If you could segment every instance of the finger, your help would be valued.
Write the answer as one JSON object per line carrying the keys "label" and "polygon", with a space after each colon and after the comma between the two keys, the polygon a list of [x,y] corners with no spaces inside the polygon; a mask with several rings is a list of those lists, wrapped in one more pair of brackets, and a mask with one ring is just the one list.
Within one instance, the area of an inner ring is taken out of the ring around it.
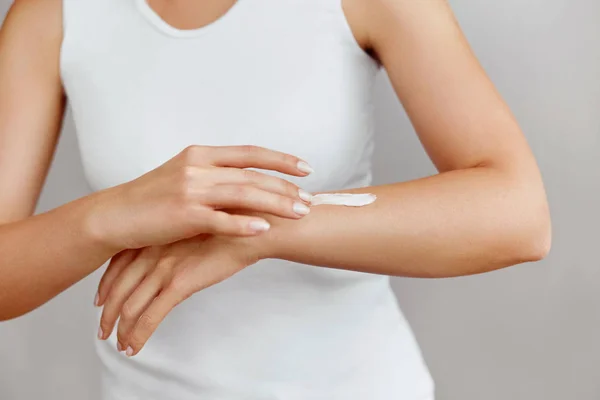
{"label": "finger", "polygon": [[220,167],[249,168],[256,168],[276,171],[295,176],[306,176],[313,172],[313,169],[303,160],[295,156],[288,154],[257,146],[223,146],[213,148],[210,154],[212,165]]}
{"label": "finger", "polygon": [[163,320],[174,307],[182,301],[182,296],[179,291],[172,288],[167,288],[159,294],[142,314],[131,331],[128,339],[126,350],[126,355],[130,357],[139,353],[139,352]]}
{"label": "finger", "polygon": [[98,289],[95,300],[95,305],[99,307],[103,305],[113,283],[120,273],[122,269],[131,263],[138,255],[140,251],[136,249],[134,250],[126,250],[118,254],[112,258],[98,285]]}
{"label": "finger", "polygon": [[151,274],[147,276],[135,290],[123,306],[118,324],[117,333],[118,342],[124,345],[128,342],[128,338],[131,331],[143,313],[157,296],[160,292],[166,282],[168,282],[171,268],[161,268],[157,266]]}
{"label": "finger", "polygon": [[287,180],[256,171],[236,168],[213,168],[210,172],[210,179],[213,184],[222,185],[251,185],[272,193],[279,194],[294,199],[299,199],[309,203],[313,196]]}
{"label": "finger", "polygon": [[215,187],[203,194],[201,200],[203,204],[218,209],[239,209],[248,210],[266,213],[286,218],[292,218],[297,219],[306,215],[310,212],[310,208],[304,203],[298,200],[294,201],[288,197],[266,191],[256,187],[241,185],[221,185]]}
{"label": "finger", "polygon": [[212,235],[218,235],[244,237],[259,235],[269,230],[271,226],[265,219],[259,217],[233,214],[224,211],[208,209],[201,205],[196,206],[198,207],[193,207],[186,213],[186,217],[191,223],[195,232]]}
{"label": "finger", "polygon": [[145,277],[148,271],[154,268],[158,259],[158,252],[157,248],[147,248],[130,264],[125,268],[121,272],[114,282],[106,300],[101,317],[98,335],[100,339],[108,338],[111,334],[117,319],[125,302]]}

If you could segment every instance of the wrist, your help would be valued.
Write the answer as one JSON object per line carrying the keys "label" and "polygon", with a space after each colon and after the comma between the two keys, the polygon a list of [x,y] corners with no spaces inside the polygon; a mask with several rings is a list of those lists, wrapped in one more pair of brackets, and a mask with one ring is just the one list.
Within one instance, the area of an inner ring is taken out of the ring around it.
{"label": "wrist", "polygon": [[251,247],[251,253],[253,258],[258,261],[262,260],[267,259],[277,258],[275,248],[275,242],[272,237],[272,231],[273,227],[268,231],[260,234],[260,235],[249,238]]}
{"label": "wrist", "polygon": [[126,249],[116,239],[112,231],[110,221],[106,214],[106,205],[107,201],[111,196],[114,189],[110,188],[93,193],[81,199],[82,213],[81,224],[82,222],[81,232],[87,239],[108,253],[116,254]]}
{"label": "wrist", "polygon": [[283,259],[283,244],[285,243],[283,233],[284,232],[286,223],[293,223],[299,221],[290,221],[279,217],[275,217],[271,215],[261,215],[271,226],[269,230],[257,236],[251,238],[254,242],[253,246],[259,259]]}
{"label": "wrist", "polygon": [[277,234],[279,224],[275,217],[265,214],[255,212],[251,212],[233,210],[229,210],[230,213],[250,215],[261,218],[268,222],[270,226],[269,230],[253,236],[233,237],[220,236],[221,240],[228,241],[234,243],[239,250],[239,255],[243,257],[250,265],[261,260],[273,258],[278,258],[277,245],[275,238]]}

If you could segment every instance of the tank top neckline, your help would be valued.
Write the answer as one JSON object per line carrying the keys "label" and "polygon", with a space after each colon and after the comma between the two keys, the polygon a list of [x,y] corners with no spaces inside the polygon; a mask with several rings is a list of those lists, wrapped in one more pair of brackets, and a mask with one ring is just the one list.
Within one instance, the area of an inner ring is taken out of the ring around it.
{"label": "tank top neckline", "polygon": [[135,3],[139,11],[151,25],[158,29],[163,33],[176,38],[191,38],[203,35],[215,29],[219,26],[225,23],[239,13],[243,4],[247,2],[247,0],[238,0],[222,15],[215,20],[199,28],[187,29],[180,29],[173,26],[168,23],[149,5],[147,0],[133,0]]}

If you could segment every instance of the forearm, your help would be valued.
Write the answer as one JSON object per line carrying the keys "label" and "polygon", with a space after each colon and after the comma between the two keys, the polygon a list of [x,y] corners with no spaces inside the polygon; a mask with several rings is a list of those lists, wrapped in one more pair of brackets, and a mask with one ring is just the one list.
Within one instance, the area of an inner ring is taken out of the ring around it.
{"label": "forearm", "polygon": [[0,226],[0,321],[17,317],[36,308],[60,293],[98,268],[115,253],[93,236],[88,226],[88,219],[93,197],[88,196],[47,212],[19,221]]}
{"label": "forearm", "polygon": [[549,247],[550,225],[543,185],[535,179],[528,180],[515,178],[492,168],[481,167],[448,172],[413,181],[348,191],[358,193],[371,192],[378,196],[377,202],[364,207],[318,206],[312,208],[311,214],[300,221],[272,220],[273,229],[263,238],[269,257],[320,266],[399,276],[426,277],[446,277],[479,273],[545,257]]}

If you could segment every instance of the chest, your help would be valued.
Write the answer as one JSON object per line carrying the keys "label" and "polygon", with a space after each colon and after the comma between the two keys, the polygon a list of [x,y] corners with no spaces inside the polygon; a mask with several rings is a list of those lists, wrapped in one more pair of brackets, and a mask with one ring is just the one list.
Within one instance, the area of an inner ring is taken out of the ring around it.
{"label": "chest", "polygon": [[116,26],[87,45],[80,43],[71,47],[63,65],[63,76],[77,131],[83,163],[91,185],[98,189],[128,181],[160,165],[190,144],[221,146],[225,145],[252,144],[290,153],[308,160],[315,169],[329,172],[311,184],[313,190],[339,186],[354,173],[353,168],[368,156],[372,131],[370,91],[373,71],[326,32],[325,21],[307,18],[305,24],[284,24],[280,21],[263,22],[260,26],[229,25],[226,31],[211,31],[195,38],[174,38],[162,35],[142,25],[138,28]]}

